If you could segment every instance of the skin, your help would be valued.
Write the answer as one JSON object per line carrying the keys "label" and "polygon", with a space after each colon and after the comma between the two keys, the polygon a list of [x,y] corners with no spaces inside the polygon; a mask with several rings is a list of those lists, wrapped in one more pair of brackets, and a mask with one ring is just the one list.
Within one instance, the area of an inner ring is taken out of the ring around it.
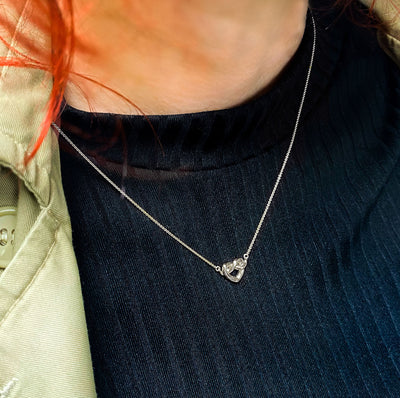
{"label": "skin", "polygon": [[[308,4],[306,0],[165,0],[148,0],[145,5],[137,0],[99,0],[90,8],[91,0],[75,0],[77,46],[72,70],[101,82],[126,97],[147,114],[166,114],[195,112],[227,108],[243,103],[267,90],[294,55],[303,37]],[[65,95],[67,102],[74,107],[87,111],[134,114],[140,112],[125,100],[94,83],[71,75]]]}

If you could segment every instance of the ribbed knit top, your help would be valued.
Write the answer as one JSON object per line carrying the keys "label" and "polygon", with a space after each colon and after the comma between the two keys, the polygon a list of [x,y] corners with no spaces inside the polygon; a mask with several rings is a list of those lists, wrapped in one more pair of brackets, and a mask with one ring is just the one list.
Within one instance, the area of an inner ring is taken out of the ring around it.
{"label": "ribbed knit top", "polygon": [[[317,26],[317,51],[309,89],[292,154],[240,284],[231,283],[160,230],[120,195],[63,142],[62,163],[63,182],[73,229],[73,241],[80,272],[98,397],[253,397],[352,396],[397,397],[400,392],[400,76],[396,65],[380,50],[373,32],[357,27],[333,11],[324,12],[317,6],[313,13]],[[153,216],[201,254],[219,265],[245,253],[279,172],[292,133],[311,56],[312,27],[309,15],[306,30],[299,50],[268,92],[230,109],[176,115],[136,116],[85,113],[67,106],[62,116],[62,127],[82,150],[91,156],[104,171]]]}

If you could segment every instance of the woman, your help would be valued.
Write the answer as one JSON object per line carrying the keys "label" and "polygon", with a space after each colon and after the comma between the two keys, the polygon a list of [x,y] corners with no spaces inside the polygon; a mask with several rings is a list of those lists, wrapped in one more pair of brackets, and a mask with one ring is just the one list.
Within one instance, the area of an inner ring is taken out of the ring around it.
{"label": "woman", "polygon": [[[95,397],[101,397],[160,396],[249,397],[274,396],[396,396],[400,393],[399,206],[399,75],[396,64],[396,3],[377,0],[374,10],[383,22],[378,40],[393,60],[380,49],[373,32],[349,22],[330,1],[307,2],[302,0],[229,2],[217,1],[177,2],[73,2],[76,34],[71,37],[69,3],[62,5],[63,20],[52,2],[26,2],[4,6],[2,22],[3,52],[0,97],[2,268],[0,279],[0,395],[7,397]],[[119,192],[98,172],[104,172],[122,188]],[[47,132],[52,121],[54,131],[60,133],[61,159],[56,134]],[[82,158],[88,155],[96,170]],[[74,47],[74,58],[64,55]],[[50,68],[52,83],[43,70]],[[131,199],[149,213],[140,212]]]}

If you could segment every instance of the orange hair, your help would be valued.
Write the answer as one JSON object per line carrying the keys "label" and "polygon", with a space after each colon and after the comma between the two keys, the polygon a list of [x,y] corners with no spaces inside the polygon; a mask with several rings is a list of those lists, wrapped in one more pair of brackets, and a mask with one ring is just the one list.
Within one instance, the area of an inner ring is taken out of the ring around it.
{"label": "orange hair", "polygon": [[[6,5],[2,4],[0,10],[0,24],[1,32],[0,41],[8,47],[10,54],[0,57],[0,66],[25,67],[39,69],[49,72],[53,82],[45,116],[42,122],[39,135],[30,153],[26,155],[26,164],[36,154],[57,114],[59,113],[66,85],[71,68],[71,64],[74,48],[74,24],[72,0],[8,0]],[[18,28],[21,23],[25,26],[32,27],[43,33],[43,37],[34,39],[20,33]],[[44,42],[51,41],[51,48],[45,48]]]}

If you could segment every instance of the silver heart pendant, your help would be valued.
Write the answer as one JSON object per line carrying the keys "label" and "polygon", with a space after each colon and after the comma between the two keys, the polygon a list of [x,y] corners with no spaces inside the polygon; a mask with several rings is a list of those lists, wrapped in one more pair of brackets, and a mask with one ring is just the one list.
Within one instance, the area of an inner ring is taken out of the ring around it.
{"label": "silver heart pendant", "polygon": [[242,279],[246,265],[247,265],[247,260],[246,260],[242,258],[238,258],[230,262],[223,264],[222,269],[223,274],[226,278],[232,282],[237,283]]}

